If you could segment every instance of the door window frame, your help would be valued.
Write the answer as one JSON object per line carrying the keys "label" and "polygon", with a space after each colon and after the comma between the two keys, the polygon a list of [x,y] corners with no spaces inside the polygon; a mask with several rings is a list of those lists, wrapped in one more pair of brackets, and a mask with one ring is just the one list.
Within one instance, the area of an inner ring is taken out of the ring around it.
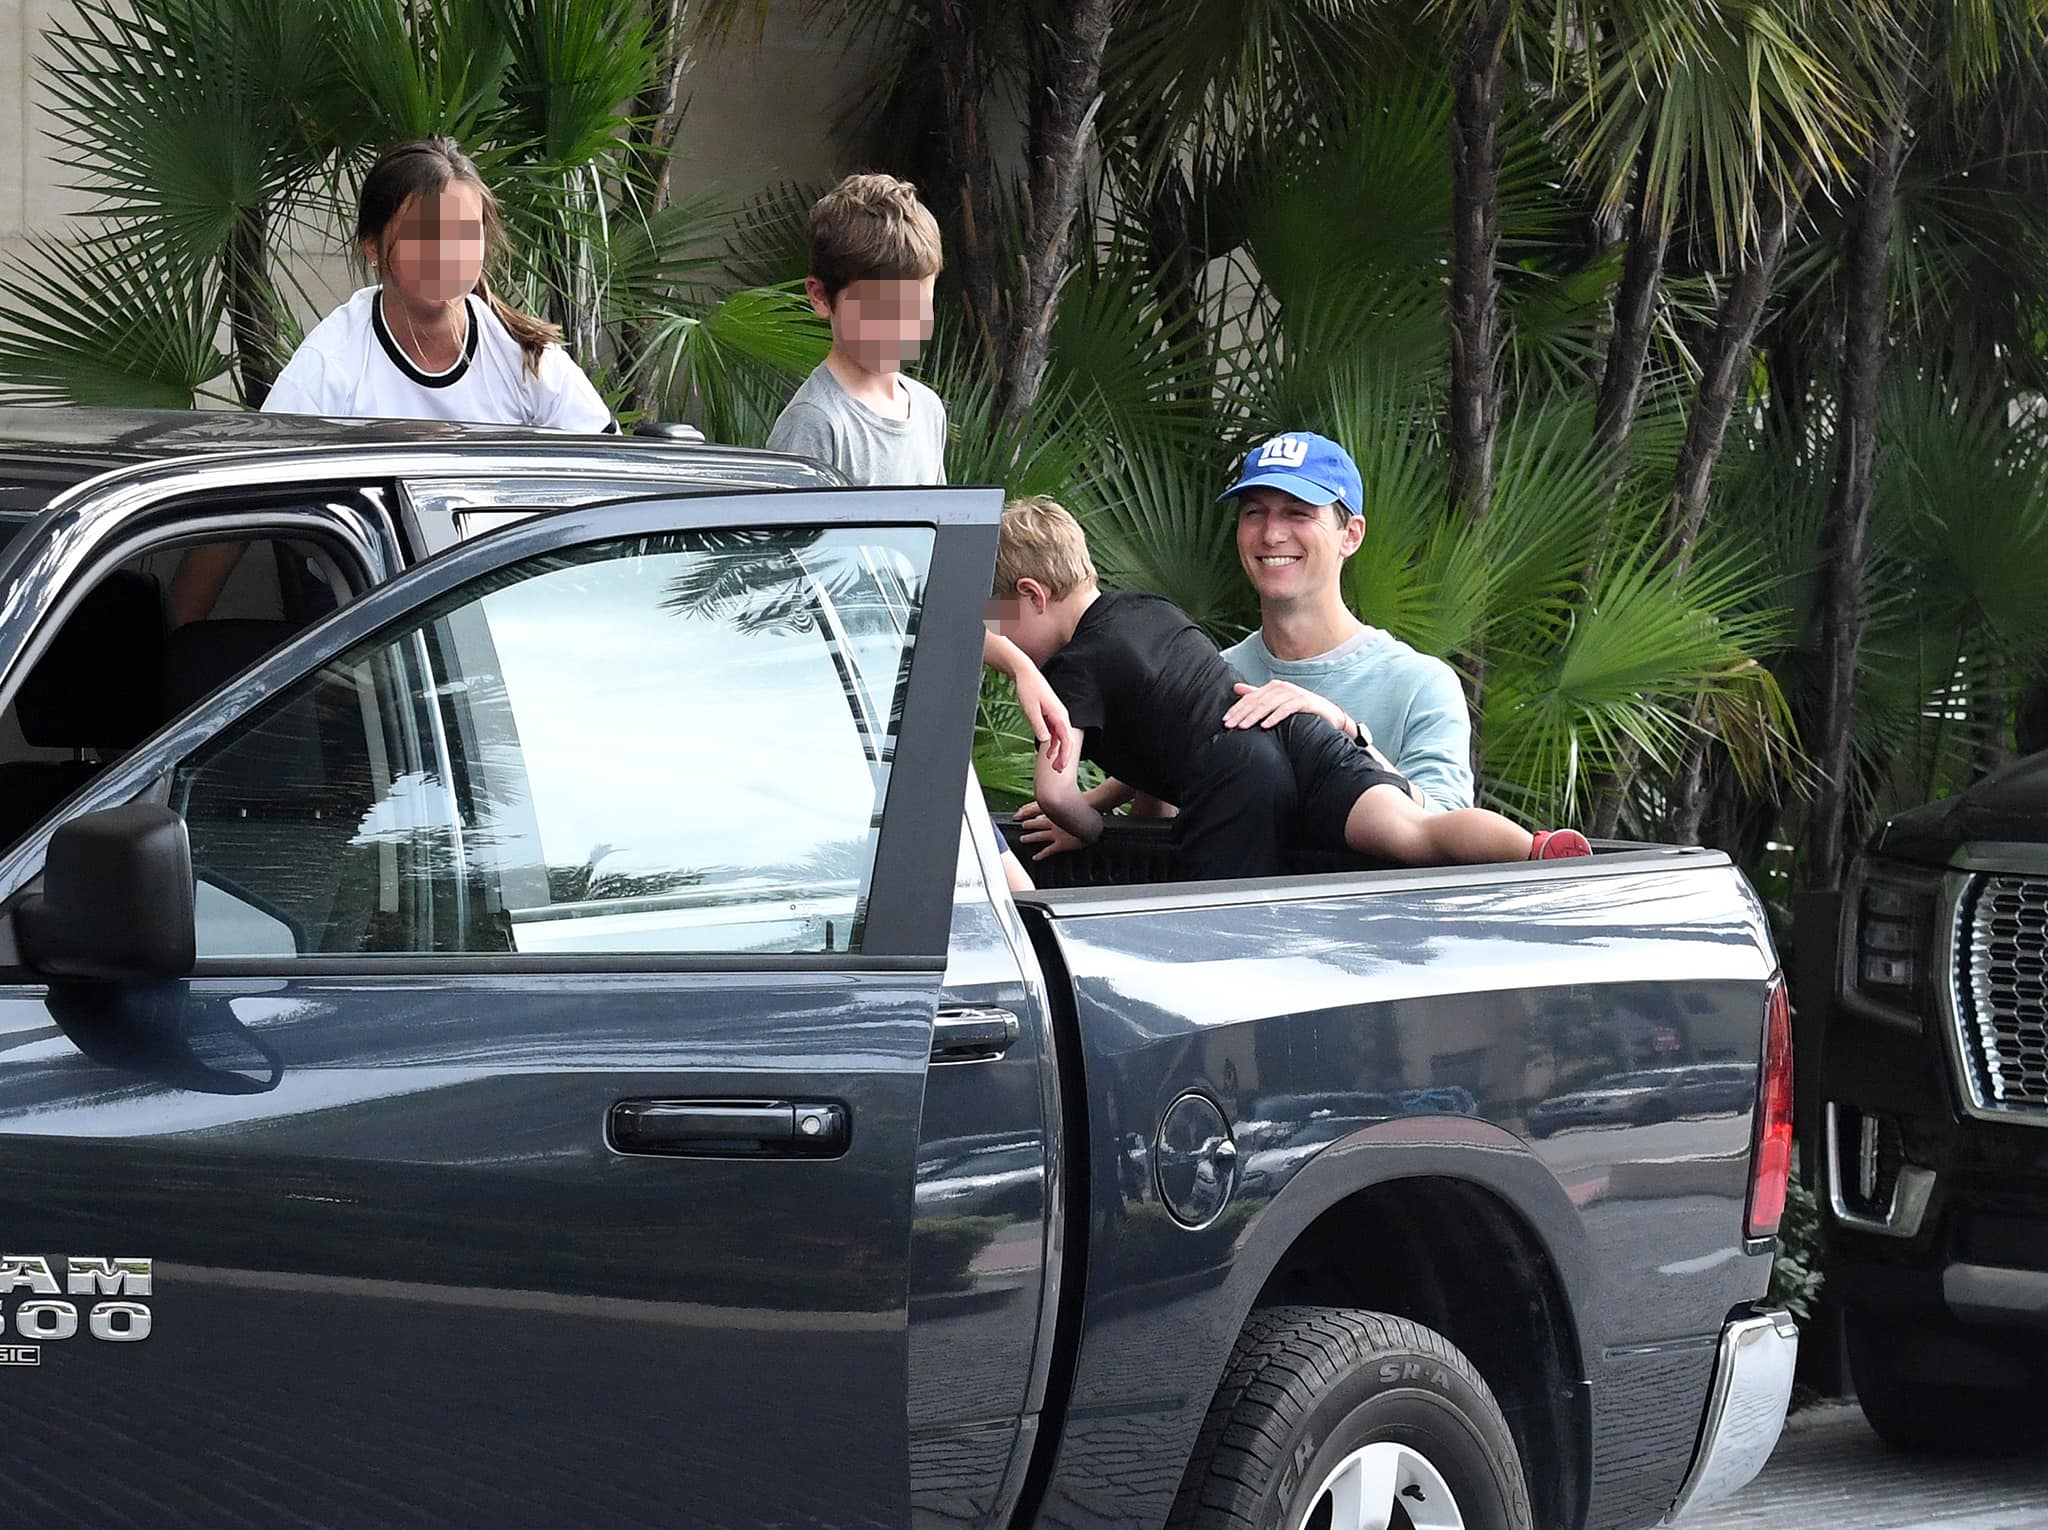
{"label": "door window frame", "polygon": [[[289,539],[313,542],[336,558],[358,597],[397,574],[395,538],[389,526],[387,485],[349,480],[195,493],[169,493],[143,510],[122,514],[111,524],[100,526],[89,505],[59,508],[40,517],[8,557],[5,574],[20,574],[5,585],[8,602],[0,614],[0,712],[12,704],[21,683],[69,617],[95,585],[120,564],[145,553],[220,541]],[[336,503],[316,505],[325,496]]]}
{"label": "door window frame", "polygon": [[925,807],[954,800],[968,771],[981,660],[980,641],[1002,495],[993,489],[860,489],[642,497],[542,513],[464,544],[363,595],[266,657],[238,683],[168,725],[88,784],[61,818],[47,819],[0,859],[0,982],[37,980],[21,969],[6,912],[39,878],[50,835],[68,817],[140,799],[168,806],[175,769],[202,745],[351,648],[380,634],[397,640],[425,608],[493,572],[549,552],[643,536],[710,530],[928,526],[935,532],[887,795],[881,807],[861,952],[696,954],[313,954],[288,958],[218,958],[199,961],[193,977],[478,976],[517,972],[943,971],[959,843],[954,833],[930,833]]}
{"label": "door window frame", "polygon": [[[0,715],[13,706],[23,684],[63,627],[96,587],[125,563],[146,554],[227,541],[290,541],[310,545],[344,578],[348,600],[356,600],[394,573],[373,516],[382,516],[377,486],[352,483],[345,486],[311,485],[285,492],[244,490],[227,495],[171,495],[145,515],[115,527],[94,546],[73,552],[53,538],[51,555],[40,569],[32,567],[11,591],[0,634],[28,627],[27,635],[11,653],[0,647]],[[46,838],[32,826],[15,847]],[[170,521],[188,505],[199,512]],[[33,524],[24,542],[37,538],[40,527]],[[366,502],[355,506],[340,502],[349,496]],[[319,504],[321,496],[333,496],[335,504]],[[35,598],[55,587],[54,598]]]}

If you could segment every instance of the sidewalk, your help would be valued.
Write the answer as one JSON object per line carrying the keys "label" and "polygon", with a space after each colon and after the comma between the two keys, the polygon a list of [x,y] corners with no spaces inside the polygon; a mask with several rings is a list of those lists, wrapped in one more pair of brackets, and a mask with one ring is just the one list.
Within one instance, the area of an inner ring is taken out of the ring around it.
{"label": "sidewalk", "polygon": [[1888,1451],[1868,1428],[1854,1404],[1829,1404],[1803,1411],[1789,1420],[1776,1452],[1760,1477],[1738,1496],[1680,1520],[1678,1530],[1747,1530],[1751,1527],[1839,1526],[1846,1530],[1915,1530],[1936,1525],[1947,1530],[2048,1530],[2048,1459],[1993,1461],[1947,1461],[1907,1456]]}

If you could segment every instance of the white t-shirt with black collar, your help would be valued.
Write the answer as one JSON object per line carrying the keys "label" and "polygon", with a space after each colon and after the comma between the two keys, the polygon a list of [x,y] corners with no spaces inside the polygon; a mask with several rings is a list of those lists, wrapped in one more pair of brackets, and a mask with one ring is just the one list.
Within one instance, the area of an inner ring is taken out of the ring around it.
{"label": "white t-shirt with black collar", "polygon": [[400,346],[387,324],[378,286],[362,289],[323,320],[292,355],[263,404],[263,411],[354,418],[409,418],[529,426],[587,433],[617,433],[618,426],[591,382],[561,346],[549,345],[542,353],[537,375],[527,369],[521,346],[487,303],[472,295],[465,299],[468,319],[462,356],[444,372],[424,372]]}

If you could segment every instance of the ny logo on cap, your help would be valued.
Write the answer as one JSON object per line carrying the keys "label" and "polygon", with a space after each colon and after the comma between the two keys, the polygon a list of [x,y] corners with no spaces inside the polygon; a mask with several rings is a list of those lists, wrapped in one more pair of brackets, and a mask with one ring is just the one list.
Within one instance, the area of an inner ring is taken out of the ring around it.
{"label": "ny logo on cap", "polygon": [[1255,465],[1260,468],[1274,467],[1297,468],[1305,462],[1309,452],[1309,442],[1290,436],[1279,436],[1268,441],[1259,450]]}

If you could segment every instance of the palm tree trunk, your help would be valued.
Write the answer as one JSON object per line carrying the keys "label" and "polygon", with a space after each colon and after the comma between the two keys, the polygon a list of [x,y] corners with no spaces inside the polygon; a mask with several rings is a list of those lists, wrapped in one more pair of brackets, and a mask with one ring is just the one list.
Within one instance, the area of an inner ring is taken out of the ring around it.
{"label": "palm tree trunk", "polygon": [[1670,843],[1685,846],[1700,844],[1702,825],[1711,793],[1711,764],[1708,751],[1714,735],[1703,729],[1696,733],[1687,748],[1684,762],[1674,781],[1670,797],[1667,836]]}
{"label": "palm tree trunk", "polygon": [[[1460,38],[1451,140],[1453,180],[1452,255],[1450,282],[1451,373],[1448,403],[1451,445],[1450,492],[1452,507],[1477,522],[1489,512],[1494,476],[1494,443],[1499,411],[1497,364],[1498,354],[1499,136],[1505,73],[1504,50],[1509,0],[1486,0]],[[1477,637],[1457,661],[1475,714],[1481,709],[1485,680],[1484,638]],[[1473,729],[1470,763],[1476,777],[1482,770],[1480,731]]]}
{"label": "palm tree trunk", "polygon": [[983,119],[994,72],[993,56],[976,24],[977,7],[968,0],[929,0],[930,30],[946,129],[947,160],[956,200],[956,221],[949,260],[957,272],[968,331],[992,370],[1002,354],[1007,325],[999,287],[1000,227],[997,210],[998,173]]}
{"label": "palm tree trunk", "polygon": [[239,212],[225,252],[223,274],[241,402],[251,409],[261,409],[282,366],[281,345],[268,270],[267,219],[263,208],[251,207]]}
{"label": "palm tree trunk", "polygon": [[1750,371],[1753,347],[1798,207],[1796,196],[1774,201],[1761,218],[1755,246],[1745,250],[1710,337],[1678,461],[1673,494],[1665,521],[1667,561],[1681,576],[1687,567],[1707,511],[1712,479],[1734,409]]}
{"label": "palm tree trunk", "polygon": [[[667,205],[670,195],[670,166],[683,103],[680,86],[692,57],[688,0],[649,0],[662,55],[659,72],[633,102],[633,142],[629,152],[630,175],[642,199],[640,215],[651,218]],[[621,408],[628,412],[647,411],[660,403],[653,395],[652,359],[646,355],[647,339],[644,327],[634,322],[622,325],[618,336],[620,368],[629,385]]]}
{"label": "palm tree trunk", "polygon": [[1043,381],[1058,293],[1069,268],[1069,237],[1088,169],[1088,153],[1100,99],[1101,66],[1111,31],[1113,0],[1069,0],[1057,10],[1057,20],[1036,29],[1030,39],[1031,76],[1028,145],[1030,199],[1020,285],[1012,311],[1014,326],[999,384],[999,401],[1012,420],[1028,412]]}
{"label": "palm tree trunk", "polygon": [[[1657,297],[1671,236],[1670,223],[1639,198],[1614,307],[1613,322],[1596,402],[1595,449],[1602,459],[1610,523],[1613,500],[1625,470],[1627,445],[1637,416],[1653,337]],[[1605,521],[1579,582],[1590,593],[1611,527]]]}
{"label": "palm tree trunk", "polygon": [[[1788,197],[1775,198],[1760,220],[1756,244],[1745,251],[1703,351],[1703,369],[1689,416],[1665,523],[1665,561],[1675,578],[1683,578],[1705,518],[1713,474],[1743,382],[1749,374],[1752,352],[1775,277],[1783,259],[1803,180]],[[1669,818],[1674,832],[1689,820],[1692,834],[1697,832],[1699,794],[1702,789],[1704,735],[1692,745],[1673,784],[1674,802]],[[1596,837],[1612,837],[1641,761],[1640,750],[1629,749],[1596,806],[1593,832]]]}
{"label": "palm tree trunk", "polygon": [[1843,277],[1845,302],[1839,436],[1836,472],[1823,534],[1821,560],[1820,704],[1817,716],[1818,787],[1809,816],[1805,877],[1808,888],[1827,891],[1839,887],[1844,866],[1849,807],[1852,727],[1864,617],[1862,587],[1867,555],[1867,532],[1876,471],[1876,437],[1887,309],[1888,268],[1900,172],[1906,153],[1904,109],[1892,111],[1872,148],[1859,202],[1853,215]]}
{"label": "palm tree trunk", "polygon": [[1649,206],[1643,182],[1639,176],[1639,191],[1620,284],[1615,300],[1613,326],[1596,406],[1595,447],[1608,458],[1610,486],[1620,475],[1624,452],[1637,414],[1653,336],[1655,306],[1670,238],[1670,223],[1660,210]]}
{"label": "palm tree trunk", "polygon": [[1451,448],[1450,492],[1453,504],[1477,521],[1487,515],[1493,483],[1493,445],[1498,416],[1497,354],[1498,350],[1499,138],[1504,80],[1507,0],[1486,0],[1461,37],[1451,141],[1453,177],[1452,263],[1450,276],[1451,370],[1449,401]]}
{"label": "palm tree trunk", "polygon": [[629,156],[635,179],[639,182],[649,215],[659,211],[669,200],[669,169],[682,108],[681,84],[692,58],[688,0],[649,0],[659,51],[658,74],[634,100],[632,114],[638,124]]}

